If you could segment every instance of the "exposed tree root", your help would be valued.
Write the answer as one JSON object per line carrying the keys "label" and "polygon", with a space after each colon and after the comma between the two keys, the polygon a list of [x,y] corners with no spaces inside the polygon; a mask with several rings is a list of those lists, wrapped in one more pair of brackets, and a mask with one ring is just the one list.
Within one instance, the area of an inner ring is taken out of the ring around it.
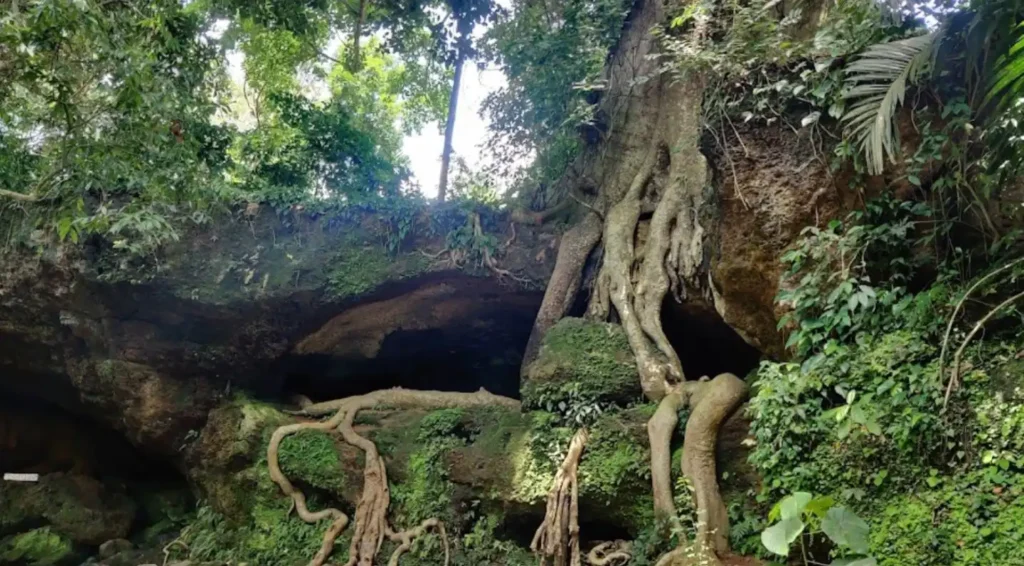
{"label": "exposed tree root", "polygon": [[[659,566],[717,565],[727,552],[728,522],[716,479],[715,450],[720,426],[740,406],[746,395],[746,385],[738,377],[725,373],[711,380],[687,381],[678,355],[662,328],[661,307],[669,293],[682,300],[692,290],[703,294],[707,291],[706,246],[701,220],[708,177],[707,161],[700,151],[705,83],[700,71],[694,70],[668,77],[637,62],[655,60],[658,49],[648,30],[665,22],[667,4],[659,2],[641,3],[609,67],[612,83],[631,85],[626,92],[611,91],[604,96],[620,106],[604,108],[621,130],[611,131],[594,152],[601,207],[595,218],[603,218],[602,241],[604,253],[587,314],[597,320],[619,319],[634,355],[643,393],[660,406],[648,423],[655,514],[665,537],[675,534],[681,538],[679,546],[658,560]],[[671,442],[680,409],[692,409],[685,432],[682,472],[693,486],[698,528],[693,541],[686,541],[673,500],[671,474]],[[708,20],[699,16],[690,27],[690,44],[697,50],[708,38]],[[549,289],[542,307],[556,313],[566,286]],[[574,257],[563,258],[561,249],[552,282],[572,280],[558,269],[575,265]],[[538,329],[546,329],[554,322],[538,317]],[[631,106],[634,95],[643,100],[644,108]],[[604,158],[608,151],[617,152],[610,166]],[[632,89],[642,84],[643,96]]]}
{"label": "exposed tree root", "polygon": [[629,562],[632,558],[632,551],[630,543],[623,541],[609,541],[596,546],[587,554],[587,561],[590,566],[620,566]]}
{"label": "exposed tree root", "polygon": [[541,566],[581,566],[579,542],[577,471],[580,458],[589,436],[585,428],[576,432],[571,441],[566,455],[560,467],[556,473],[552,487],[548,495],[545,518],[536,533],[531,544],[531,550],[539,556]]}
{"label": "exposed tree root", "polygon": [[[622,200],[611,208],[606,218],[604,233],[605,256],[596,284],[590,307],[590,316],[601,319],[607,318],[609,314],[609,303],[614,306],[625,332],[637,363],[642,389],[649,399],[658,400],[666,394],[666,387],[683,379],[682,371],[675,353],[667,364],[652,350],[634,303],[636,291],[633,281],[636,253],[635,236],[646,192],[656,172],[660,156],[664,149],[661,144],[652,143],[641,166]],[[660,307],[659,303],[659,319],[657,323],[660,329]],[[665,339],[668,350],[672,350]]]}
{"label": "exposed tree root", "polygon": [[543,211],[532,211],[517,209],[512,211],[510,216],[512,221],[523,224],[536,225],[542,225],[555,216],[571,207],[572,203],[569,199],[563,199],[561,202]]}
{"label": "exposed tree root", "polygon": [[[747,395],[747,385],[733,374],[723,373],[709,381],[688,381],[677,386],[660,402],[658,410],[648,423],[648,429],[652,454],[652,481],[656,514],[660,520],[668,524],[680,537],[680,545],[660,559],[658,565],[687,566],[719,564],[718,556],[728,553],[728,515],[717,484],[715,453],[720,427],[739,407]],[[692,483],[697,513],[697,530],[695,539],[691,542],[684,539],[672,498],[670,460],[671,446],[671,434],[678,421],[677,412],[684,407],[692,409],[686,428],[681,466],[683,475]]]}
{"label": "exposed tree root", "polygon": [[0,196],[5,197],[22,202],[36,202],[40,199],[34,194],[20,193],[3,189],[0,189]]}
{"label": "exposed tree root", "polygon": [[482,389],[474,393],[464,393],[433,391],[415,391],[396,388],[323,403],[305,405],[300,414],[311,416],[322,416],[333,413],[329,420],[318,422],[304,422],[282,426],[273,433],[267,451],[268,465],[271,477],[291,499],[300,518],[307,523],[315,523],[328,518],[333,520],[324,535],[321,547],[310,561],[310,566],[322,566],[332,552],[336,538],[343,532],[349,522],[349,517],[339,510],[330,508],[315,512],[309,510],[303,493],[293,485],[281,471],[278,460],[279,447],[284,438],[303,429],[311,429],[328,431],[337,428],[346,442],[363,450],[365,454],[364,481],[363,491],[355,512],[355,528],[346,566],[371,566],[385,538],[400,544],[390,558],[389,566],[396,566],[401,555],[410,548],[414,540],[431,528],[438,530],[444,546],[446,566],[449,558],[448,545],[443,526],[437,519],[428,519],[416,527],[405,531],[394,531],[386,521],[390,498],[385,465],[373,442],[355,432],[353,425],[356,414],[361,410],[384,404],[397,407],[441,408],[487,406],[499,405],[517,408],[520,403],[511,399],[494,395]]}
{"label": "exposed tree root", "polygon": [[600,217],[595,214],[588,214],[585,218],[564,234],[561,239],[555,265],[528,341],[521,366],[523,375],[529,366],[537,357],[543,336],[552,326],[568,312],[575,300],[580,288],[584,267],[589,256],[601,237],[602,225]]}

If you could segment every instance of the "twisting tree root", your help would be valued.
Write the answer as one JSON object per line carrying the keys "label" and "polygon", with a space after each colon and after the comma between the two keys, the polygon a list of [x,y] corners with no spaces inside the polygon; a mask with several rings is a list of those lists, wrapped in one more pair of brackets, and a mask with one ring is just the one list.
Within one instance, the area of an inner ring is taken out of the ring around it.
{"label": "twisting tree root", "polygon": [[[715,457],[716,446],[721,425],[736,411],[745,399],[748,391],[746,384],[733,374],[723,373],[711,380],[689,381],[676,386],[661,401],[658,409],[647,424],[652,454],[652,479],[656,517],[679,534],[680,546],[662,557],[657,564],[661,566],[674,566],[719,565],[719,557],[729,552],[727,511],[718,488]],[[686,427],[681,465],[683,475],[692,483],[697,514],[697,533],[694,541],[687,541],[683,536],[672,498],[670,462],[671,434],[678,421],[677,413],[683,406],[692,409]]]}
{"label": "twisting tree root", "polygon": [[346,442],[363,450],[365,454],[364,481],[363,491],[357,506],[355,516],[356,525],[346,566],[371,566],[386,537],[399,544],[389,560],[389,566],[396,566],[402,554],[409,550],[414,540],[431,528],[436,529],[441,536],[445,554],[445,566],[449,560],[449,550],[444,528],[439,520],[432,518],[411,529],[404,531],[394,531],[386,521],[390,498],[385,465],[373,442],[358,434],[353,427],[355,416],[361,410],[384,404],[401,408],[407,407],[434,408],[493,406],[497,405],[518,408],[520,403],[511,399],[494,395],[482,389],[474,393],[464,393],[433,391],[415,391],[396,388],[338,400],[304,406],[300,414],[313,417],[334,414],[326,421],[297,423],[279,427],[272,435],[267,451],[268,465],[271,477],[291,499],[300,518],[307,523],[315,523],[328,518],[333,521],[325,533],[321,547],[310,561],[309,566],[322,566],[333,551],[334,542],[349,523],[349,517],[334,507],[312,513],[308,508],[304,494],[292,484],[280,469],[278,458],[280,444],[285,437],[304,429],[328,431],[337,428]]}
{"label": "twisting tree root", "polygon": [[587,561],[590,566],[620,566],[629,562],[632,558],[632,552],[630,543],[623,541],[608,541],[594,547],[587,555]]}
{"label": "twisting tree root", "polygon": [[531,544],[531,550],[540,557],[540,566],[581,566],[579,541],[577,471],[580,458],[589,435],[586,429],[579,429],[571,440],[567,454],[556,474],[547,499],[545,518],[536,533]]}

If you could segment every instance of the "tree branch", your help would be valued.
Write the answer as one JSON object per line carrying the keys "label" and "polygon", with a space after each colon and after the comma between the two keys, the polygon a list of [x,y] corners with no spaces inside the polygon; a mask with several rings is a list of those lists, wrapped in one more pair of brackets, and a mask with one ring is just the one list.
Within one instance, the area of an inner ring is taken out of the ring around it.
{"label": "tree branch", "polygon": [[958,386],[959,378],[959,370],[963,353],[972,340],[982,327],[998,313],[1008,306],[1024,297],[1024,291],[1007,299],[992,309],[981,319],[977,322],[956,352],[954,359],[951,376],[948,383],[943,404],[943,408],[947,405],[953,389]]}
{"label": "tree branch", "polygon": [[40,200],[37,195],[33,194],[20,193],[3,189],[0,189],[0,196],[6,197],[23,202],[36,202]]}

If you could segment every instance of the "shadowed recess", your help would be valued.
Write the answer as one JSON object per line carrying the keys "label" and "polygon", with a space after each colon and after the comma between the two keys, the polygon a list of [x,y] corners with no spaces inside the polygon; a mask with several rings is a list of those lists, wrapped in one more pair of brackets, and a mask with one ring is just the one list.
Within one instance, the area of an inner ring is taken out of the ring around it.
{"label": "shadowed recess", "polygon": [[398,386],[411,389],[473,392],[482,387],[495,394],[519,398],[519,365],[541,298],[540,292],[513,289],[492,281],[456,274],[393,297],[359,304],[342,311],[321,327],[301,340],[278,364],[280,373],[285,376],[284,394],[302,393],[315,401],[346,397]]}

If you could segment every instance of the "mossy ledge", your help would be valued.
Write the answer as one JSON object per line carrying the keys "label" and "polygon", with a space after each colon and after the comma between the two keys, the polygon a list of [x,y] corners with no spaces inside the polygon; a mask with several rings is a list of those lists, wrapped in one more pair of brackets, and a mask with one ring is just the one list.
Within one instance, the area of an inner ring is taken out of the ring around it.
{"label": "mossy ledge", "polygon": [[586,320],[581,318],[564,318],[554,325],[544,336],[538,357],[527,369],[522,389],[523,403],[528,408],[556,411],[560,404],[597,404],[601,406],[625,406],[640,399],[639,374],[624,331],[620,325]]}
{"label": "mossy ledge", "polygon": [[[524,525],[534,528],[544,511],[544,502],[558,463],[574,430],[557,415],[540,411],[522,413],[508,408],[485,408],[395,411],[384,408],[362,412],[355,425],[361,433],[376,443],[386,462],[392,497],[390,516],[398,528],[414,524],[426,517],[440,517],[451,537],[454,564],[494,564],[531,565],[535,562],[523,538]],[[278,426],[296,420],[271,406],[242,398],[216,410],[189,454],[191,478],[207,500],[197,519],[184,533],[191,559],[284,564],[303,564],[318,547],[324,525],[307,525],[289,513],[288,499],[274,486],[266,470],[265,449],[271,433]],[[640,536],[652,524],[650,486],[645,424],[652,408],[642,406],[601,415],[590,428],[592,437],[580,465],[580,502],[583,515],[598,518],[604,532],[617,532],[628,539]],[[289,477],[309,495],[313,510],[332,504],[349,513],[354,509],[362,482],[361,453],[327,433],[306,431],[282,442],[279,459]],[[419,539],[402,563],[433,565],[440,543],[435,534]],[[347,541],[339,541],[333,560],[342,560]]]}

